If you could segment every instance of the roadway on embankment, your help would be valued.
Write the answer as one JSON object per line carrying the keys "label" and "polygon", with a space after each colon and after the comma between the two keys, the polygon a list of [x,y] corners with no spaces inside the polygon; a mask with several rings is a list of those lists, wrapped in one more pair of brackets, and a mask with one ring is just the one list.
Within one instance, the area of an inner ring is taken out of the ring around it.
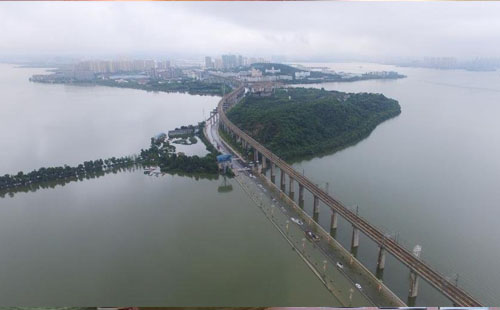
{"label": "roadway on embankment", "polygon": [[[394,306],[401,306],[403,303],[396,303],[385,295],[380,293],[380,284],[367,276],[347,257],[346,250],[334,247],[327,241],[323,240],[317,243],[313,243],[309,241],[304,242],[305,231],[314,231],[311,221],[303,221],[303,225],[298,225],[289,220],[292,218],[302,218],[289,204],[281,200],[279,192],[264,189],[269,185],[249,171],[236,171],[247,167],[246,163],[240,159],[241,157],[232,147],[222,141],[217,129],[217,125],[212,126],[207,121],[207,134],[209,139],[220,151],[236,155],[238,159],[233,160],[233,169],[237,174],[237,181],[264,212],[270,221],[279,226],[275,227],[280,230],[279,224],[282,223],[282,230],[287,232],[283,235],[292,246],[297,248],[297,253],[302,257],[324,284],[328,284],[329,289],[336,298],[340,300],[343,306],[371,306],[375,305]],[[344,265],[342,269],[337,267],[337,261]],[[363,289],[356,288],[355,283],[359,283]]]}

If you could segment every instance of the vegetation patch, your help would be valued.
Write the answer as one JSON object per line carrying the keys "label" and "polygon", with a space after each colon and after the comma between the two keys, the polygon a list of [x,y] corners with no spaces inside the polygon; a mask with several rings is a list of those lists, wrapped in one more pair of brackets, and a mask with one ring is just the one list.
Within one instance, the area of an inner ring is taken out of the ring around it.
{"label": "vegetation patch", "polygon": [[126,88],[140,89],[148,91],[163,92],[177,92],[186,93],[194,95],[202,95],[221,96],[232,91],[232,88],[222,83],[215,83],[189,79],[184,79],[177,81],[149,81],[145,83],[141,83],[131,80],[126,83],[120,83],[114,80],[97,80],[95,84],[106,86]]}
{"label": "vegetation patch", "polygon": [[279,156],[287,160],[297,160],[313,156],[334,152],[353,144],[365,138],[374,130],[376,126],[384,121],[400,114],[401,110],[397,101],[386,97],[382,94],[362,93],[347,93],[310,88],[278,88],[270,97],[261,97],[250,95],[244,98],[242,102],[231,109],[227,114],[228,118],[239,127]]}
{"label": "vegetation patch", "polygon": [[[108,173],[116,173],[124,169],[131,169],[135,167],[146,166],[158,166],[162,172],[198,178],[216,178],[219,171],[216,161],[216,156],[220,154],[206,138],[203,134],[203,129],[206,123],[202,122],[198,133],[198,137],[206,146],[208,154],[203,157],[195,156],[187,156],[181,153],[176,153],[176,147],[170,144],[168,140],[162,140],[151,138],[151,146],[147,149],[142,149],[139,156],[113,157],[106,159],[102,159],[87,161],[76,166],[43,167],[28,173],[20,172],[14,175],[7,174],[0,177],[0,198],[7,194],[12,195],[16,192],[22,191],[23,192],[34,191],[41,188],[52,188],[58,185],[62,185],[74,181],[80,181],[84,179],[100,177]],[[192,136],[187,139],[193,141],[197,141],[196,137]],[[227,176],[233,176],[232,172],[228,169]]]}

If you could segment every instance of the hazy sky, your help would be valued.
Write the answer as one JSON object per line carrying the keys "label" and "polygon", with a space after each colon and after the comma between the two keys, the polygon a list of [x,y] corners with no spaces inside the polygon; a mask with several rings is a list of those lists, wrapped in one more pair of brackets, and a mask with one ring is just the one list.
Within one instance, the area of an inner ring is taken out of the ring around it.
{"label": "hazy sky", "polygon": [[170,56],[184,54],[189,56],[216,55],[224,53],[238,53],[246,55],[284,55],[289,59],[340,58],[410,56],[500,57],[500,2],[274,2],[270,3],[258,2],[77,2],[0,2],[0,56],[11,55],[86,55],[91,56],[108,55],[127,56],[140,53]]}

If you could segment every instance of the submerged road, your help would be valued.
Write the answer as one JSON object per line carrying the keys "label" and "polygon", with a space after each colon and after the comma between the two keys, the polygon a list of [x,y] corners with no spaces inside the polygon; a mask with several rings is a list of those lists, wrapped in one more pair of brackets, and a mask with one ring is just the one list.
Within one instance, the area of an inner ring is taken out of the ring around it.
{"label": "submerged road", "polygon": [[226,131],[241,140],[248,147],[252,148],[257,156],[260,154],[264,160],[268,160],[278,168],[301,186],[309,191],[315,198],[315,202],[321,201],[333,211],[351,223],[355,228],[353,236],[359,238],[359,232],[361,232],[371,239],[388,253],[407,266],[412,273],[410,279],[410,293],[409,298],[416,298],[418,289],[417,275],[421,277],[453,302],[456,306],[481,306],[480,302],[463,289],[455,285],[448,279],[403,246],[397,243],[397,241],[387,237],[383,232],[358,215],[347,208],[339,201],[335,199],[317,186],[306,177],[302,175],[287,163],[239,128],[228,119],[225,113],[226,110],[238,102],[245,95],[245,89],[244,85],[240,85],[232,92],[224,96],[220,101],[217,110],[219,118]]}
{"label": "submerged road", "polygon": [[[207,122],[207,135],[211,143],[223,153],[233,154],[234,158],[232,162],[233,170],[237,175],[237,180],[256,203],[264,212],[271,221],[282,225],[282,230],[286,230],[285,239],[291,239],[292,246],[296,247],[299,255],[304,255],[306,259],[316,265],[314,269],[319,270],[320,275],[316,272],[323,282],[327,281],[334,296],[345,306],[387,306],[392,305],[401,307],[402,303],[398,303],[380,292],[379,285],[361,273],[359,269],[348,260],[342,250],[334,247],[326,240],[322,239],[318,242],[312,242],[305,238],[305,232],[315,230],[310,221],[301,221],[300,225],[291,220],[302,218],[290,205],[280,199],[279,193],[268,189],[268,185],[264,183],[261,179],[251,172],[248,163],[234,150],[230,146],[223,142],[218,132],[218,122],[214,126]],[[321,272],[328,273],[326,277]]]}

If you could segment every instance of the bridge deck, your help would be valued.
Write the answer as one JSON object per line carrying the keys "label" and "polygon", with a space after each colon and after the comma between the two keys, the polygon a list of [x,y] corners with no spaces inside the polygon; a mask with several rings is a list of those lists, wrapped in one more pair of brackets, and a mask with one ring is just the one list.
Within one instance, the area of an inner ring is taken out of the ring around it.
{"label": "bridge deck", "polygon": [[240,129],[229,120],[225,114],[225,109],[236,103],[238,99],[244,92],[245,88],[241,85],[232,92],[221,99],[217,108],[221,121],[233,132],[295,180],[316,196],[331,209],[337,212],[366,235],[378,244],[383,245],[387,252],[392,255],[445,295],[455,304],[459,306],[481,306],[480,302],[475,299],[462,289],[454,285],[442,275],[414,255],[408,250],[393,240],[385,237],[382,231],[381,231],[357,215],[317,186],[306,177],[299,173],[284,161]]}

